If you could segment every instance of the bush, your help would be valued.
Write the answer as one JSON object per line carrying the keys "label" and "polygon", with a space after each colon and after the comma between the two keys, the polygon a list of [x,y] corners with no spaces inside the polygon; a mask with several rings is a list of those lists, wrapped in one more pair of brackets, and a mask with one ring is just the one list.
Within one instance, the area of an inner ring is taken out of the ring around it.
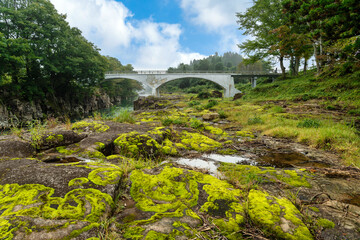
{"label": "bush", "polygon": [[135,119],[133,115],[132,115],[130,110],[126,109],[121,109],[118,114],[114,119],[114,121],[122,123],[124,122],[131,123],[135,123]]}
{"label": "bush", "polygon": [[209,109],[213,107],[218,104],[218,102],[214,100],[209,100],[209,101],[204,107],[204,109]]}
{"label": "bush", "polygon": [[189,108],[190,107],[196,106],[202,104],[198,101],[192,100],[194,101],[190,101],[188,104]]}
{"label": "bush", "polygon": [[263,124],[264,122],[260,117],[256,116],[248,119],[248,124],[251,125],[259,124]]}
{"label": "bush", "polygon": [[275,106],[270,109],[272,111],[270,112],[279,113],[285,113],[286,112],[284,108],[280,106]]}
{"label": "bush", "polygon": [[321,124],[319,120],[313,119],[305,119],[303,120],[297,124],[297,127],[302,128],[316,128],[320,127]]}
{"label": "bush", "polygon": [[195,129],[200,129],[204,127],[204,125],[202,121],[198,119],[194,118],[193,117],[190,121],[190,126]]}
{"label": "bush", "polygon": [[165,126],[170,126],[173,122],[173,120],[169,118],[166,118],[162,120],[162,125]]}
{"label": "bush", "polygon": [[222,110],[221,110],[218,112],[219,116],[220,119],[224,119],[227,118],[227,114]]}

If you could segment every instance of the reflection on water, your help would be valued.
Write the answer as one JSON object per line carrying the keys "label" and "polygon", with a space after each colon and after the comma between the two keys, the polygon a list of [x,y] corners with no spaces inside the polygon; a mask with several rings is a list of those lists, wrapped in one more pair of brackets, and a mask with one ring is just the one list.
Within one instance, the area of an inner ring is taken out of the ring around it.
{"label": "reflection on water", "polygon": [[208,161],[200,159],[191,159],[181,158],[177,160],[177,163],[180,164],[189,166],[197,168],[202,169],[208,170],[211,175],[215,174],[217,171],[217,167],[213,161]]}
{"label": "reflection on water", "polygon": [[190,159],[184,158],[180,158],[176,160],[175,161],[179,164],[188,166],[200,169],[203,169],[208,171],[210,175],[217,176],[221,176],[221,174],[216,169],[220,166],[220,162],[233,163],[237,164],[238,163],[255,165],[255,162],[253,162],[249,159],[244,157],[238,156],[225,155],[215,154],[207,154],[205,155],[204,155],[199,158]]}
{"label": "reflection on water", "polygon": [[257,159],[258,165],[266,166],[270,166],[280,168],[288,168],[297,166],[298,167],[316,167],[320,168],[329,167],[330,165],[326,163],[312,160],[303,154],[296,152],[281,152],[269,151],[269,153]]}

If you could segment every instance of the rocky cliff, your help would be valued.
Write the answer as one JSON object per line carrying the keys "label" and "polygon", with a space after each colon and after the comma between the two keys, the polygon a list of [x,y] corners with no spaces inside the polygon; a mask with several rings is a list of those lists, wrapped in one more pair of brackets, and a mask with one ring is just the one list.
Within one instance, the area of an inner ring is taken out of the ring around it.
{"label": "rocky cliff", "polygon": [[66,97],[68,98],[58,98],[49,95],[44,99],[30,102],[17,99],[11,99],[6,102],[0,100],[0,129],[5,129],[14,126],[22,125],[29,121],[46,119],[50,117],[76,119],[84,118],[93,112],[101,109],[105,109],[117,104],[121,104],[121,97],[111,98],[105,93],[98,93],[83,98],[83,101],[75,100],[79,98]]}

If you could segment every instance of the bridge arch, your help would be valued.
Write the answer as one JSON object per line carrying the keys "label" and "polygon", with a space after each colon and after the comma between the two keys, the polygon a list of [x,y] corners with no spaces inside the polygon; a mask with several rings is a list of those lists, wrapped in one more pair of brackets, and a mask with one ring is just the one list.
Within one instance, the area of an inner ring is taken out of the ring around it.
{"label": "bridge arch", "polygon": [[234,80],[231,74],[221,73],[203,73],[199,74],[193,73],[177,73],[155,74],[142,74],[132,73],[130,74],[106,74],[104,79],[109,79],[124,78],[131,79],[140,82],[143,86],[145,90],[146,94],[157,96],[159,96],[159,87],[168,82],[179,79],[188,78],[199,78],[208,80],[217,84],[221,86],[224,90],[224,97],[233,97],[235,94],[241,92],[235,88]]}

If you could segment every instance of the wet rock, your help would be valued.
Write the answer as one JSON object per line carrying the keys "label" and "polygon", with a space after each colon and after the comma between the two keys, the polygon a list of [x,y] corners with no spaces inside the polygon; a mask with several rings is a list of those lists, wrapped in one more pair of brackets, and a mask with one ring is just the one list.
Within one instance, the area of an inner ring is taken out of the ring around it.
{"label": "wet rock", "polygon": [[13,136],[2,136],[4,137],[0,137],[0,157],[19,158],[25,157],[29,157],[33,156],[35,152],[35,149],[30,142],[26,142],[17,137]]}
{"label": "wet rock", "polygon": [[86,138],[86,134],[80,134],[73,132],[75,131],[67,130],[52,130],[54,131],[49,131],[45,133],[40,142],[41,142],[40,147],[41,150],[44,150],[60,146],[65,146],[79,142],[83,139]]}
{"label": "wet rock", "polygon": [[134,110],[138,110],[155,109],[161,109],[165,107],[165,105],[161,103],[160,102],[161,99],[153,96],[148,96],[150,97],[140,97],[135,101],[134,102]]}
{"label": "wet rock", "polygon": [[217,113],[206,113],[208,114],[204,114],[202,117],[204,121],[209,121],[213,120],[217,118],[219,118],[219,114]]}

